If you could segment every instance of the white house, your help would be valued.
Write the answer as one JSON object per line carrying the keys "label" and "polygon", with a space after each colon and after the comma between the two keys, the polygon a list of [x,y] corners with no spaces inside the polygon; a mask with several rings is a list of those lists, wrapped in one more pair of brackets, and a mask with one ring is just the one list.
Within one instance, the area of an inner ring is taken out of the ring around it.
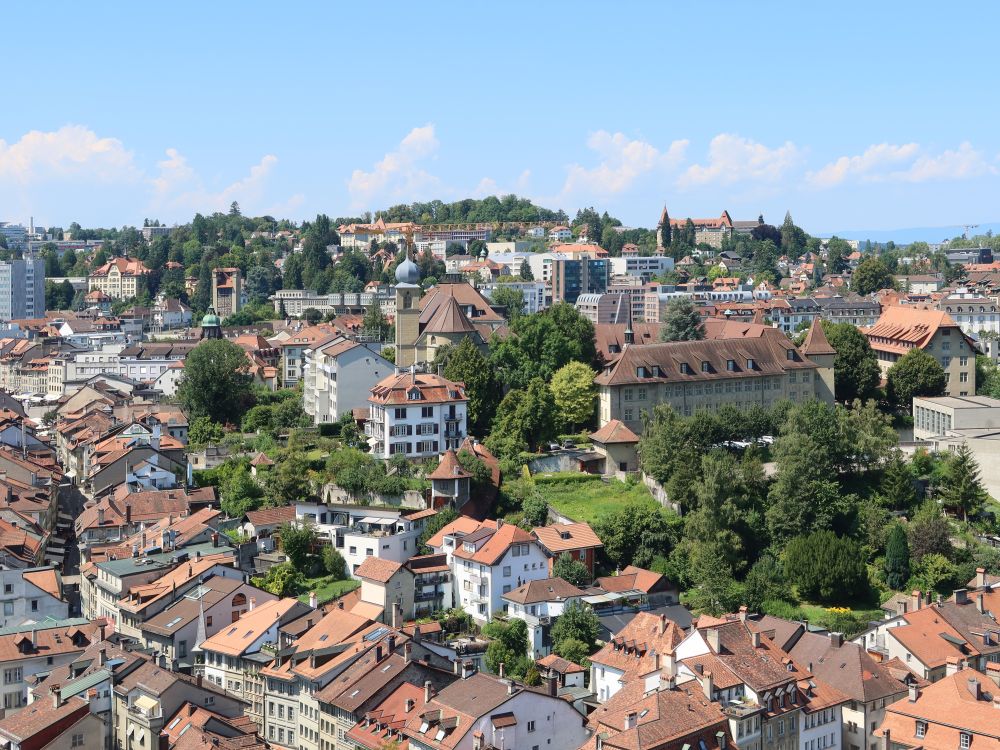
{"label": "white house", "polygon": [[365,430],[375,455],[387,459],[396,454],[402,454],[409,458],[431,458],[448,449],[457,449],[466,435],[467,413],[467,400],[463,385],[432,374],[411,372],[390,375],[377,383],[371,390],[369,419],[366,423]]}
{"label": "white house", "polygon": [[304,387],[303,396],[304,408],[315,424],[335,422],[345,414],[350,414],[353,409],[366,407],[373,388],[394,371],[394,365],[368,345],[341,337],[335,340],[304,351]]}
{"label": "white house", "polygon": [[7,628],[20,625],[27,622],[40,622],[48,618],[59,620],[68,618],[68,603],[63,597],[61,576],[56,568],[35,568],[0,570],[0,600],[3,612],[0,627]]}
{"label": "white house", "polygon": [[545,552],[532,535],[516,526],[499,520],[485,522],[477,529],[456,539],[451,559],[457,605],[480,622],[489,620],[494,612],[504,609],[504,595],[528,582],[548,578],[548,560]]}
{"label": "white house", "polygon": [[527,624],[529,645],[528,655],[530,659],[535,660],[550,654],[553,645],[549,637],[550,627],[572,602],[580,602],[585,595],[584,591],[560,578],[546,578],[528,582],[502,596],[505,603],[504,609],[509,617],[523,620]]}

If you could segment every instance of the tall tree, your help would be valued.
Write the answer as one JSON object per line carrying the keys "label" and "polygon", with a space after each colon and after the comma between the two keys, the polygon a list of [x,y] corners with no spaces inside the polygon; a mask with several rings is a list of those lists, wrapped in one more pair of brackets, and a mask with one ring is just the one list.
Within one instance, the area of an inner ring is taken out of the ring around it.
{"label": "tall tree", "polygon": [[701,317],[690,298],[676,298],[669,302],[666,309],[664,321],[660,329],[659,335],[660,341],[667,342],[698,340],[704,339],[704,332]]}
{"label": "tall tree", "polygon": [[851,277],[851,288],[860,295],[867,295],[883,289],[892,289],[894,282],[891,272],[881,258],[873,255],[862,260],[854,271]]}
{"label": "tall tree", "polygon": [[531,380],[526,390],[511,390],[502,400],[496,414],[491,433],[486,441],[487,446],[495,455],[511,458],[524,451],[533,451],[556,436],[556,424],[554,400],[547,384],[539,378]]}
{"label": "tall tree", "polygon": [[981,482],[979,465],[967,443],[963,442],[948,463],[946,480],[940,491],[941,502],[946,507],[961,511],[966,521],[970,514],[978,513],[988,496]]}
{"label": "tall tree", "polygon": [[568,363],[554,373],[550,386],[555,404],[555,408],[559,426],[569,432],[588,425],[593,418],[595,411],[594,386],[593,382],[594,372],[590,367],[582,363],[573,361]]}
{"label": "tall tree", "polygon": [[914,348],[892,365],[887,374],[887,398],[897,405],[909,409],[913,397],[924,396],[939,396],[944,393],[947,383],[947,376],[936,358],[922,349]]}
{"label": "tall tree", "polygon": [[857,399],[866,399],[873,395],[880,378],[880,372],[877,359],[866,337],[854,326],[849,323],[834,323],[827,321],[821,321],[822,328],[831,346],[835,349],[834,372],[835,398],[842,403],[849,403]]}
{"label": "tall tree", "polygon": [[244,411],[252,404],[252,377],[248,371],[248,363],[245,352],[235,344],[225,339],[203,341],[189,353],[185,361],[184,374],[178,390],[178,397],[190,420],[206,416],[217,422],[239,424]]}
{"label": "tall tree", "polygon": [[467,408],[470,430],[475,436],[486,437],[498,404],[500,389],[492,369],[480,350],[467,336],[456,346],[450,348],[445,357],[444,376],[451,380],[464,383],[467,399]]}
{"label": "tall tree", "polygon": [[905,587],[910,575],[909,561],[910,555],[906,533],[902,526],[897,523],[891,529],[886,546],[884,569],[887,586],[895,590],[901,590]]}
{"label": "tall tree", "polygon": [[377,337],[377,341],[384,341],[388,334],[390,327],[389,323],[377,300],[373,300],[366,311],[363,321],[363,328],[368,335]]}
{"label": "tall tree", "polygon": [[534,276],[530,266],[528,263],[527,258],[523,258],[519,270],[519,276],[522,281],[534,281]]}

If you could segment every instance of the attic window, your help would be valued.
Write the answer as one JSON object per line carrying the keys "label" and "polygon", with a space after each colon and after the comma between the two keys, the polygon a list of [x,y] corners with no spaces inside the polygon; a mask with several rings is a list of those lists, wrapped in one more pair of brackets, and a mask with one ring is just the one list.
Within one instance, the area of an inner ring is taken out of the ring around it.
{"label": "attic window", "polygon": [[706,373],[710,372],[711,371],[711,367],[709,362],[707,361],[702,361],[701,364],[701,372]]}
{"label": "attic window", "polygon": [[636,368],[636,378],[644,378],[648,376],[647,369],[646,367],[641,366]]}
{"label": "attic window", "polygon": [[736,370],[736,364],[735,360],[731,359],[727,359],[727,371],[728,371],[732,372]]}
{"label": "attic window", "polygon": [[412,389],[407,392],[407,400],[421,400],[421,395],[419,389]]}
{"label": "attic window", "polygon": [[750,358],[749,357],[746,361],[746,368],[749,370],[754,370],[755,368],[755,363],[754,359]]}
{"label": "attic window", "polygon": [[786,359],[791,361],[796,359],[795,358],[795,350],[790,348],[786,350]]}
{"label": "attic window", "polygon": [[682,362],[680,365],[680,372],[683,374],[691,374],[691,369],[687,362]]}

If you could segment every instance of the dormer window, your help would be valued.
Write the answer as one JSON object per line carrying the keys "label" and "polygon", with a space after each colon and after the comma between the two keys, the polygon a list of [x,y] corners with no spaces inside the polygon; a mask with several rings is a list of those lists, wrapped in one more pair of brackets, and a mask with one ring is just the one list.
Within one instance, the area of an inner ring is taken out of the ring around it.
{"label": "dormer window", "polygon": [[790,349],[786,350],[786,359],[790,361],[794,361],[795,359],[795,350],[793,349]]}
{"label": "dormer window", "polygon": [[680,370],[681,374],[691,374],[691,369],[687,362],[682,362],[680,365]]}
{"label": "dormer window", "polygon": [[755,368],[755,360],[749,357],[746,361],[746,368],[749,370],[754,370]]}
{"label": "dormer window", "polygon": [[732,372],[736,370],[736,364],[735,360],[731,359],[727,359],[727,371],[728,371]]}
{"label": "dormer window", "polygon": [[926,721],[917,720],[915,723],[915,737],[919,739],[925,737],[926,733],[927,725]]}
{"label": "dormer window", "polygon": [[971,733],[965,732],[960,732],[960,746],[961,750],[968,750],[971,745],[971,740],[972,738]]}
{"label": "dormer window", "polygon": [[407,400],[421,400],[421,395],[420,390],[415,388],[407,391]]}
{"label": "dormer window", "polygon": [[641,366],[636,368],[636,378],[643,378],[647,377],[647,370],[645,367]]}

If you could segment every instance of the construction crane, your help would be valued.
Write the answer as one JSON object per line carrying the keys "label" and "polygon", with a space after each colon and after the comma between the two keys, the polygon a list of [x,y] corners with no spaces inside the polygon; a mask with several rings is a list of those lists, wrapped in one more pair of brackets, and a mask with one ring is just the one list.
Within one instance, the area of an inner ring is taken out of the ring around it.
{"label": "construction crane", "polygon": [[974,229],[979,227],[979,225],[963,225],[964,229],[963,238],[967,240],[969,239],[969,230]]}

